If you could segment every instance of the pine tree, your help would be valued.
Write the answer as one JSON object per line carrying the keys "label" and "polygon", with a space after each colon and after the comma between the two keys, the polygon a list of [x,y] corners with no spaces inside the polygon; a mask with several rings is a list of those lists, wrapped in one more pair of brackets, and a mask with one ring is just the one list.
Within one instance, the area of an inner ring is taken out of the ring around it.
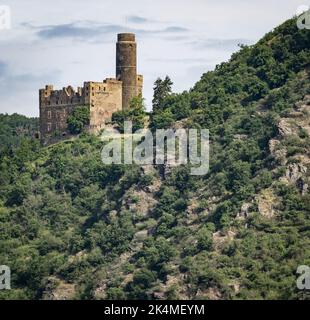
{"label": "pine tree", "polygon": [[173,83],[168,75],[167,75],[163,81],[160,77],[155,81],[153,91],[154,89],[153,101],[152,99],[153,110],[161,108],[163,108],[163,102],[172,92],[171,87]]}

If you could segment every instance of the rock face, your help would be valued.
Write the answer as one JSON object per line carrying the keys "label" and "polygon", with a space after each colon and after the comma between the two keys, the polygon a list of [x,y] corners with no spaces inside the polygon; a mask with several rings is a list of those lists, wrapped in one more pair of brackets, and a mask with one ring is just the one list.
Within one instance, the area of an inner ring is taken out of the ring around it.
{"label": "rock face", "polygon": [[270,152],[279,163],[281,165],[285,165],[287,161],[286,155],[287,153],[286,149],[282,146],[280,141],[275,139],[271,139],[269,142],[269,148]]}
{"label": "rock face", "polygon": [[302,195],[304,195],[308,193],[309,186],[310,185],[303,180],[304,179],[299,179],[296,184]]}
{"label": "rock face", "polygon": [[218,231],[212,234],[213,241],[213,245],[215,250],[221,250],[221,249],[225,244],[230,242],[233,241],[236,235],[236,233],[232,230],[225,231],[227,232]]}
{"label": "rock face", "polygon": [[136,240],[141,241],[145,240],[148,236],[148,230],[140,230],[142,231],[137,231],[139,232],[135,233],[134,238]]}
{"label": "rock face", "polygon": [[310,132],[310,126],[309,122],[310,118],[310,95],[306,95],[303,100],[295,104],[294,110],[289,113],[286,117],[281,119],[278,124],[278,130],[281,137],[292,135],[298,135],[298,132],[301,128],[306,131],[309,136]]}
{"label": "rock face", "polygon": [[272,218],[275,214],[275,209],[278,202],[278,200],[274,194],[272,188],[267,188],[269,189],[262,190],[261,192],[256,198],[259,213],[265,217],[270,218]]}
{"label": "rock face", "polygon": [[[300,191],[303,196],[308,192],[309,188],[310,147],[306,140],[310,135],[310,95],[306,95],[303,100],[296,103],[293,111],[289,112],[286,117],[281,119],[278,124],[278,128],[279,134],[277,138],[269,140],[269,149],[271,154],[280,165],[286,166],[284,175],[279,180],[285,183],[295,185]],[[289,148],[296,148],[296,151],[290,156]],[[296,146],[289,142],[291,138],[292,138]]]}
{"label": "rock face", "polygon": [[294,132],[294,130],[291,124],[288,119],[281,119],[278,125],[278,129],[281,136],[292,135]]}
{"label": "rock face", "polygon": [[222,295],[219,289],[215,287],[211,287],[207,289],[206,292],[197,291],[197,296],[206,296],[208,299],[213,300],[220,300],[222,297]]}
{"label": "rock face", "polygon": [[296,184],[296,182],[302,178],[307,172],[307,167],[302,164],[296,163],[294,163],[287,166],[286,175],[286,177],[291,183]]}
{"label": "rock face", "polygon": [[252,203],[244,203],[241,207],[240,212],[238,212],[236,218],[239,219],[244,219],[248,217],[250,207],[252,206]]}
{"label": "rock face", "polygon": [[43,294],[43,299],[46,300],[70,300],[74,299],[76,292],[75,285],[73,284],[67,283],[55,277],[50,277],[46,285],[45,290]]}
{"label": "rock face", "polygon": [[132,190],[130,189],[123,201],[123,205],[132,212],[136,215],[142,217],[146,217],[151,210],[155,205],[157,202],[154,198],[152,194],[144,191],[145,190]]}

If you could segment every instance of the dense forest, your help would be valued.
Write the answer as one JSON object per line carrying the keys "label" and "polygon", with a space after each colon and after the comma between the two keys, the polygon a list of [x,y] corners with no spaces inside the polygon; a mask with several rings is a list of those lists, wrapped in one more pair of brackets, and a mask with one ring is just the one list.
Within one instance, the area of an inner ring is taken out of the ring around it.
{"label": "dense forest", "polygon": [[[0,264],[10,266],[12,274],[12,290],[0,290],[0,299],[306,299],[307,295],[296,287],[296,270],[299,265],[310,265],[310,198],[308,189],[310,164],[310,31],[297,29],[295,19],[290,19],[266,35],[254,46],[240,45],[240,50],[232,55],[229,61],[216,66],[215,70],[205,73],[191,90],[178,94],[172,92],[172,82],[169,77],[157,80],[154,85],[153,110],[150,114],[149,125],[152,130],[159,128],[208,128],[210,132],[210,170],[206,176],[191,176],[187,165],[170,168],[164,166],[103,165],[100,154],[103,143],[98,137],[82,132],[77,138],[42,147],[34,136],[38,126],[37,120],[15,115],[0,115],[1,150],[0,154]],[[143,122],[144,111],[136,107],[143,102],[135,101],[131,111],[114,115],[114,122],[119,123],[128,118],[138,122],[137,129]]]}

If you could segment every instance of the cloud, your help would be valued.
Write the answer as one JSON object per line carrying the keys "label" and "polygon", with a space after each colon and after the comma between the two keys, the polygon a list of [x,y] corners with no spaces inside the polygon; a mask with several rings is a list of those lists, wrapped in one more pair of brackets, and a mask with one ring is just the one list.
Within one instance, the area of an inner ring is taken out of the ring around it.
{"label": "cloud", "polygon": [[41,26],[34,26],[28,23],[24,23],[23,26],[33,30],[35,30],[36,35],[41,39],[46,39],[46,40],[63,38],[67,38],[75,40],[86,41],[92,41],[99,38],[102,40],[103,35],[114,35],[118,33],[127,32],[131,32],[135,33],[139,35],[143,35],[176,34],[184,33],[190,30],[180,26],[169,26],[162,29],[147,29],[131,28],[126,26],[114,24],[101,24],[95,23],[88,21],[79,21],[66,24],[53,25]]}
{"label": "cloud", "polygon": [[126,17],[127,21],[128,22],[132,23],[139,24],[150,22],[152,21],[148,19],[140,16],[132,15]]}
{"label": "cloud", "polygon": [[9,72],[6,73],[5,76],[0,78],[0,91],[1,97],[9,95],[12,95],[12,88],[20,93],[22,91],[26,91],[30,88],[35,88],[36,93],[40,87],[43,87],[47,78],[53,82],[57,80],[56,74],[59,74],[59,71],[54,73],[48,74],[42,74],[40,75],[28,73],[16,74],[9,74]]}
{"label": "cloud", "polygon": [[170,26],[172,27],[168,27],[161,32],[177,33],[190,31],[187,29],[182,27],[174,26]]}
{"label": "cloud", "polygon": [[212,59],[200,58],[151,58],[153,59],[148,59],[149,62],[169,63],[176,63],[187,64],[200,63],[198,64],[205,62],[212,62]]}
{"label": "cloud", "polygon": [[38,115],[38,108],[37,104],[38,98],[38,90],[44,86],[48,78],[51,83],[57,82],[62,71],[56,70],[46,73],[35,74],[29,73],[14,73],[7,62],[0,61],[0,95],[4,102],[0,107],[0,112],[10,112],[8,113],[17,112],[23,114],[34,115]]}
{"label": "cloud", "polygon": [[250,44],[252,40],[239,38],[231,39],[222,39],[211,38],[207,39],[197,40],[191,43],[196,47],[203,49],[208,48],[206,49],[213,48],[211,49],[226,50],[235,50],[239,44]]}
{"label": "cloud", "polygon": [[0,60],[0,78],[4,77],[5,76],[7,72],[8,64]]}
{"label": "cloud", "polygon": [[76,22],[68,24],[53,25],[47,26],[42,26],[38,32],[37,30],[37,34],[41,39],[64,38],[71,38],[81,40],[87,39],[91,39],[95,38],[104,34],[113,34],[125,31],[125,28],[119,25],[98,25],[94,23],[82,22]]}

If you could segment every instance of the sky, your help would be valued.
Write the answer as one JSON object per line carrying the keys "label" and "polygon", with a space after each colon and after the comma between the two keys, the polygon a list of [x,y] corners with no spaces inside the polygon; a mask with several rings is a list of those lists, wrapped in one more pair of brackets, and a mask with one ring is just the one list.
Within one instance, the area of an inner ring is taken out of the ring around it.
{"label": "sky", "polygon": [[[39,116],[38,90],[48,84],[53,84],[56,89],[71,85],[75,87],[82,86],[84,81],[101,81],[108,77],[115,77],[115,45],[118,32],[135,32],[138,45],[138,73],[144,75],[144,86],[143,93],[148,111],[151,107],[154,80],[169,75],[173,82],[173,92],[180,92],[190,89],[200,78],[204,72],[214,69],[217,64],[228,60],[232,53],[238,50],[238,44],[253,44],[269,31],[295,14],[298,7],[302,5],[309,5],[309,1],[294,0],[160,0],[60,0],[0,0],[0,113],[18,113],[30,116]],[[1,6],[9,6],[11,14],[11,29],[4,28],[3,11]]]}

